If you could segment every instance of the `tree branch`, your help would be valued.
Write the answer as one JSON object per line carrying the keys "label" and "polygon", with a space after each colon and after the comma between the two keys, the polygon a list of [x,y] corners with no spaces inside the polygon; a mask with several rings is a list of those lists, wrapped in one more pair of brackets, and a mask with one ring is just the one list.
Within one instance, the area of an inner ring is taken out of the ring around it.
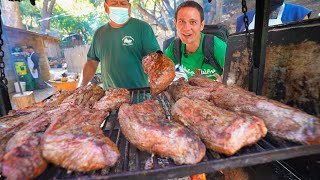
{"label": "tree branch", "polygon": [[167,28],[162,25],[155,17],[148,12],[139,4],[138,7],[139,12],[145,17],[146,21],[150,22],[152,21],[156,23],[157,24],[159,25],[157,26],[163,30],[167,30]]}

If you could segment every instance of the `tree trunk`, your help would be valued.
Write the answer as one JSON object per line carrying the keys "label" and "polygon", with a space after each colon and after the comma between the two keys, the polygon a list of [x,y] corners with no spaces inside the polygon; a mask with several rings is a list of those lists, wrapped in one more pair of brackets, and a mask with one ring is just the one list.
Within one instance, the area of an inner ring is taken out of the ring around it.
{"label": "tree trunk", "polygon": [[222,18],[222,10],[223,6],[222,8],[223,4],[223,0],[216,0],[216,12],[215,19],[215,23],[220,23]]}
{"label": "tree trunk", "polygon": [[23,22],[22,24],[22,19],[20,13],[19,4],[18,6],[18,1],[15,1],[1,0],[1,6],[2,4],[1,11],[1,16],[4,25],[16,28],[23,29],[24,29]]}
{"label": "tree trunk", "polygon": [[139,4],[138,7],[139,12],[142,14],[145,20],[145,21],[151,23],[149,22],[154,22],[159,25],[158,26],[158,27],[165,31],[166,29],[155,17],[148,12]]}
{"label": "tree trunk", "polygon": [[[51,18],[53,8],[56,1],[56,0],[45,0],[43,2],[42,16],[41,27],[41,33],[45,34],[48,29],[49,31],[50,27],[50,16]],[[49,2],[49,1],[50,1],[50,5]]]}
{"label": "tree trunk", "polygon": [[175,12],[173,8],[171,7],[170,2],[169,0],[163,0],[163,2],[165,5],[167,11],[169,15],[174,17]]}
{"label": "tree trunk", "polygon": [[213,20],[214,22],[215,10],[215,4],[216,0],[215,0],[211,2],[211,7],[209,12],[208,13],[208,17],[207,24],[213,24],[214,23]]}
{"label": "tree trunk", "polygon": [[223,4],[224,0],[216,0],[211,2],[212,6],[209,13],[208,14],[208,19],[207,24],[212,24],[221,23],[222,12]]}
{"label": "tree trunk", "polygon": [[168,30],[168,31],[172,31],[172,29],[170,23],[168,19],[168,17],[166,13],[163,9],[162,6],[158,0],[156,3],[158,7],[159,8],[161,13],[163,17]]}

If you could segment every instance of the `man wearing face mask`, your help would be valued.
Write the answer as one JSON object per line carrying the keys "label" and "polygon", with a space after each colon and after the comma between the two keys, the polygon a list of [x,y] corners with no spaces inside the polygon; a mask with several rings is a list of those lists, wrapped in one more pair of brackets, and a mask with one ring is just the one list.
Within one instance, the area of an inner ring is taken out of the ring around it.
{"label": "man wearing face mask", "polygon": [[[286,3],[284,3],[284,0],[270,0],[270,7],[269,22],[269,26],[277,25],[282,24],[298,21],[305,19],[308,19],[310,16],[312,11],[302,6]],[[254,29],[255,17],[255,10],[247,11],[247,15],[249,20],[249,30]],[[243,15],[242,15],[237,18],[236,28],[236,32],[240,32],[245,30],[244,22],[243,21]]]}
{"label": "man wearing face mask", "polygon": [[101,27],[95,32],[91,46],[87,55],[87,61],[84,67],[82,75],[82,79],[80,82],[80,86],[86,86],[93,77],[100,62],[101,64],[101,70],[104,89],[107,89],[115,87],[124,88],[135,88],[148,87],[148,77],[143,70],[141,61],[143,56],[156,51],[161,49],[160,48],[153,31],[150,25],[145,22],[130,17],[131,9],[131,3],[127,0],[106,0],[104,4],[105,10],[110,19],[109,23]]}

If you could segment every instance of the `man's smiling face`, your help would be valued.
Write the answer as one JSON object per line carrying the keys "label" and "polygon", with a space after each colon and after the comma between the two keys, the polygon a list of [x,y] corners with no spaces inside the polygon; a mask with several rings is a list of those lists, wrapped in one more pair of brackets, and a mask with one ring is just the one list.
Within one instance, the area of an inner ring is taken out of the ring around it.
{"label": "man's smiling face", "polygon": [[204,21],[201,21],[200,13],[199,12],[196,8],[188,7],[184,7],[179,10],[177,14],[177,17],[175,21],[175,25],[177,30],[178,35],[183,43],[188,44],[192,44],[198,41],[200,41],[201,37],[201,36],[200,32],[203,30],[204,26]]}

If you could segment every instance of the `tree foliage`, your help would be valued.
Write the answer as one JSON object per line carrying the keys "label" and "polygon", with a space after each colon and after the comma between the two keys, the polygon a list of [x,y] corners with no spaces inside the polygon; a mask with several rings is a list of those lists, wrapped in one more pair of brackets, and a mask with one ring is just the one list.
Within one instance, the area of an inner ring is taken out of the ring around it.
{"label": "tree foliage", "polygon": [[26,25],[27,29],[35,31],[39,31],[40,24],[39,20],[41,19],[41,10],[42,6],[40,7],[38,2],[35,6],[32,6],[29,1],[21,1],[19,4],[19,9],[20,7],[21,14],[23,21],[24,24]]}
{"label": "tree foliage", "polygon": [[85,42],[90,42],[92,38],[94,31],[99,27],[108,22],[108,18],[104,10],[103,6],[104,0],[67,0],[69,1],[61,0],[57,0],[53,8],[52,14],[48,17],[43,17],[43,3],[39,2],[36,3],[36,6],[32,6],[28,1],[21,1],[19,5],[23,22],[27,26],[28,30],[37,32],[41,32],[41,24],[44,18],[48,18],[50,22],[49,30],[47,33],[53,32],[58,32],[61,39],[69,35],[74,33],[82,35]]}
{"label": "tree foliage", "polygon": [[[106,1],[102,0],[56,0],[52,13],[49,18],[50,20],[50,29],[59,32],[61,37],[67,36],[72,33],[77,33],[83,35],[85,41],[89,43],[95,30],[102,25],[108,22],[108,18],[104,10],[103,3]],[[132,0],[132,16],[143,20],[152,25],[156,25],[159,30],[166,31],[175,31],[174,22],[174,15],[176,6],[180,4],[184,0],[176,0],[176,2],[171,0]],[[36,6],[31,6],[28,1],[20,2],[20,6],[23,19],[30,30],[39,31],[40,21],[43,16],[43,11],[42,3],[38,2]],[[210,24],[220,19],[209,17],[216,14],[211,12],[217,8],[213,3],[209,4],[207,0],[198,0],[200,4],[204,6],[206,24]],[[223,3],[223,1],[229,2],[233,0],[215,0]],[[44,2],[51,0],[41,0]]]}

